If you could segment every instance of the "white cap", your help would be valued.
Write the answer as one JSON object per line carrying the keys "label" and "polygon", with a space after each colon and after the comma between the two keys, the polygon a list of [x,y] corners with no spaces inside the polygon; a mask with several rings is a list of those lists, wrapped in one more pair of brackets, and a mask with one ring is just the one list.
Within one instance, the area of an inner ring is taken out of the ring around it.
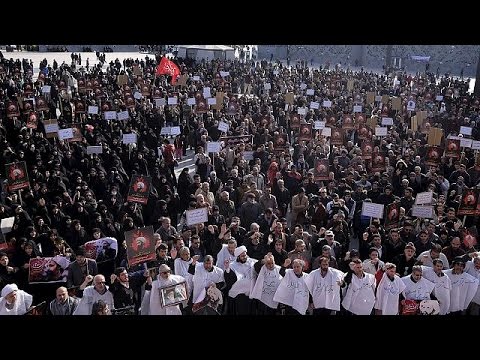
{"label": "white cap", "polygon": [[234,256],[236,257],[240,256],[243,252],[247,252],[247,248],[246,247],[242,245],[242,246],[236,248],[234,252]]}

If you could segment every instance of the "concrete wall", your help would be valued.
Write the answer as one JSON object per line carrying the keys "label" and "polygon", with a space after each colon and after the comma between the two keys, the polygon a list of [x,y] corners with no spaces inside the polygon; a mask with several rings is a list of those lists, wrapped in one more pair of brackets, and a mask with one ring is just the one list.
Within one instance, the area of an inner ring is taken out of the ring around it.
{"label": "concrete wall", "polygon": [[[410,60],[411,55],[430,56],[430,71],[435,72],[439,67],[440,75],[448,72],[458,76],[463,67],[465,77],[474,77],[480,52],[480,45],[392,45],[392,57],[398,56],[403,58],[403,63],[409,72],[425,71],[425,63]],[[385,62],[387,45],[290,45],[290,57],[293,62],[299,59],[310,61],[320,65],[324,64],[328,61],[331,65],[340,63],[344,66],[354,66],[355,60],[359,60],[359,65],[363,62],[363,66],[368,69],[381,70]],[[269,59],[272,53],[274,59],[285,60],[287,45],[258,45],[258,59]]]}

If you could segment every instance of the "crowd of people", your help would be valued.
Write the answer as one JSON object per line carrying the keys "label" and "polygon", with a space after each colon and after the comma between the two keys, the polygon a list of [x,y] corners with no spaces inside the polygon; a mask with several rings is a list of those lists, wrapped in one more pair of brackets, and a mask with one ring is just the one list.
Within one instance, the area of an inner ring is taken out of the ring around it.
{"label": "crowd of people", "polygon": [[[353,72],[340,69],[310,69],[305,61],[292,67],[269,61],[175,61],[182,73],[179,79],[157,74],[160,57],[100,63],[85,70],[72,53],[72,64],[53,65],[44,60],[37,78],[30,61],[12,61],[0,55],[0,169],[5,170],[0,199],[0,220],[15,219],[10,229],[2,228],[0,247],[0,314],[26,314],[32,306],[45,302],[45,314],[62,315],[154,314],[350,315],[427,313],[478,315],[480,307],[480,261],[476,242],[478,215],[475,205],[465,216],[464,195],[480,187],[480,159],[471,145],[479,139],[479,100],[468,92],[468,83],[450,78],[403,74],[395,78],[371,72]],[[132,265],[127,254],[127,231],[153,226],[154,258]],[[89,257],[84,243],[106,237],[118,240],[118,252],[102,261]],[[128,201],[131,178],[136,175],[152,178],[146,203]],[[31,281],[38,264],[59,267],[55,281]],[[195,173],[185,168],[176,176],[177,161],[187,155],[187,148],[194,149]],[[433,212],[418,216],[418,194]],[[449,147],[451,139],[470,142],[457,152]],[[59,139],[61,129],[75,128],[78,136]],[[127,118],[106,120],[106,112],[127,113]],[[206,219],[192,223],[190,214],[206,213]],[[26,109],[32,96],[37,107],[43,100],[47,107]],[[382,213],[370,213],[367,206],[382,206]],[[123,141],[127,134],[136,134],[134,144]],[[58,124],[58,131],[51,131],[52,120]],[[375,135],[378,127],[386,128],[385,133]],[[89,151],[93,146],[102,148],[99,153]],[[86,109],[98,106],[98,112]],[[180,133],[170,133],[177,126]]]}

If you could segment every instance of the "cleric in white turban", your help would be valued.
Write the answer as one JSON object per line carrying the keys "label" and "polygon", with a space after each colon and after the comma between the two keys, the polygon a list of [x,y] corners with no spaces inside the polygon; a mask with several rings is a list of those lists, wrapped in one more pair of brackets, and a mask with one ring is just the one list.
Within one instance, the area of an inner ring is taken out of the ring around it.
{"label": "cleric in white turban", "polygon": [[17,284],[8,284],[1,290],[0,305],[0,315],[23,315],[28,311],[32,304],[33,299],[32,295],[27,293],[22,290],[19,290]]}

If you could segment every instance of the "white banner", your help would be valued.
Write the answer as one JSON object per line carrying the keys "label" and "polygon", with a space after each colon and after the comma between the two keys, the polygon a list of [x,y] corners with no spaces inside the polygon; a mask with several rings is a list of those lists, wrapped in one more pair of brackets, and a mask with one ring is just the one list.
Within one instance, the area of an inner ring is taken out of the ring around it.
{"label": "white banner", "polygon": [[463,147],[467,148],[471,148],[472,144],[472,139],[461,138],[460,141],[460,146]]}
{"label": "white banner", "polygon": [[221,150],[221,142],[207,142],[207,147],[206,151],[209,153],[219,153]]}
{"label": "white banner", "polygon": [[122,111],[117,113],[117,119],[120,120],[128,120],[129,118],[129,112],[127,111]]}
{"label": "white banner", "polygon": [[103,147],[101,146],[87,146],[87,154],[102,154],[103,152]]}
{"label": "white banner", "polygon": [[220,121],[218,124],[218,129],[223,132],[228,132],[229,128],[229,127],[228,123],[224,122],[225,121]]}
{"label": "white banner", "polygon": [[472,134],[472,127],[461,126],[460,129],[460,134],[467,135],[471,136]]}
{"label": "white banner", "polygon": [[387,126],[392,126],[393,124],[393,118],[383,117],[382,120],[382,125]]}
{"label": "white banner", "polygon": [[301,115],[306,115],[306,109],[304,108],[298,108],[297,111],[298,114]]}
{"label": "white banner", "polygon": [[92,114],[97,115],[98,113],[98,106],[88,106],[88,114]]}
{"label": "white banner", "polygon": [[1,219],[0,224],[0,226],[2,234],[6,234],[10,232],[11,232],[12,229],[14,224],[15,218],[14,216],[6,218]]}
{"label": "white banner", "polygon": [[106,111],[105,110],[104,115],[105,120],[116,120],[117,116],[117,113],[114,111]]}
{"label": "white banner", "polygon": [[480,141],[476,141],[474,140],[473,139],[471,148],[474,150],[480,150]]}
{"label": "white banner", "polygon": [[[54,122],[56,123],[46,124],[44,125],[46,134],[51,133],[58,133],[59,129],[58,122]],[[480,144],[480,141],[479,142]]]}
{"label": "white banner", "polygon": [[428,205],[432,203],[433,193],[434,192],[421,192],[416,195],[415,201],[415,205]]}
{"label": "white banner", "polygon": [[166,105],[166,100],[163,98],[156,98],[155,101],[155,107],[158,108]]}
{"label": "white banner", "polygon": [[364,216],[375,218],[383,218],[384,208],[384,204],[380,204],[367,202],[363,202],[362,205],[362,210],[361,215]]}
{"label": "white banner", "polygon": [[59,140],[65,140],[73,138],[73,130],[72,128],[68,128],[66,129],[59,129],[58,132],[58,136]]}
{"label": "white banner", "polygon": [[322,130],[322,136],[330,137],[331,135],[331,130],[333,130],[329,127],[324,127]]}
{"label": "white banner", "polygon": [[137,143],[137,134],[135,133],[132,133],[128,134],[123,134],[123,138],[122,140],[124,144]]}
{"label": "white banner", "polygon": [[160,134],[163,135],[171,135],[171,127],[170,127],[164,126],[166,127],[162,127],[161,130]]}
{"label": "white banner", "polygon": [[375,130],[375,135],[378,136],[387,136],[388,128],[386,127],[376,127]]}
{"label": "white banner", "polygon": [[187,210],[186,213],[186,218],[187,226],[203,223],[208,222],[208,208],[206,207],[202,207],[204,208],[200,208],[192,210]]}
{"label": "white banner", "polygon": [[433,218],[433,206],[423,206],[413,205],[411,210],[412,216],[423,218]]}
{"label": "white banner", "polygon": [[203,90],[203,97],[206,99],[211,97],[211,88],[209,87],[204,87]]}

